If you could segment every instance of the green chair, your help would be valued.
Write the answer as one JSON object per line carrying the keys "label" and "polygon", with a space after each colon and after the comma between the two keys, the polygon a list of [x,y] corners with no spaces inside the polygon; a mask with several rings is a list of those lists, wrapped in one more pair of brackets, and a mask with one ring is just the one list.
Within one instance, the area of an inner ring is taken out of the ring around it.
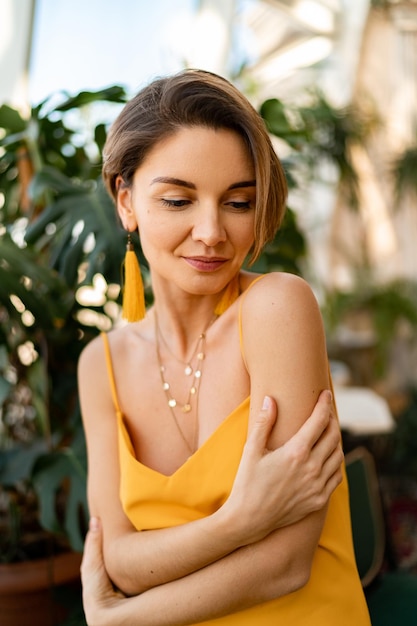
{"label": "green chair", "polygon": [[372,455],[363,447],[359,447],[346,454],[345,459],[349,490],[352,529],[355,553],[358,569],[367,600],[373,626],[417,626],[417,576],[404,571],[382,571],[385,548],[385,524],[376,469]]}

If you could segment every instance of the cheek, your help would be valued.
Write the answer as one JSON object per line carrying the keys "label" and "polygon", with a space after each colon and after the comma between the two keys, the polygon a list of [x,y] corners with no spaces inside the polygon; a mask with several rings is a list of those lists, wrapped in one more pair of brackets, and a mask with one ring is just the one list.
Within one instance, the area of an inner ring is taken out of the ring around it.
{"label": "cheek", "polygon": [[139,234],[144,254],[161,253],[167,250],[173,250],[182,242],[182,229],[179,224],[173,225],[169,222],[163,219],[157,218],[145,218],[139,225]]}
{"label": "cheek", "polygon": [[234,237],[237,244],[243,248],[249,250],[252,246],[254,242],[254,218],[249,216],[245,224],[241,223],[238,228],[233,229],[232,232],[234,232]]}

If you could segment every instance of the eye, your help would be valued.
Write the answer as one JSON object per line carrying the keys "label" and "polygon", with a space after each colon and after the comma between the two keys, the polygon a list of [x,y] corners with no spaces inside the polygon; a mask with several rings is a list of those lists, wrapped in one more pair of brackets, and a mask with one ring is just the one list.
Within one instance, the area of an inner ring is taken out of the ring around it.
{"label": "eye", "polygon": [[246,201],[232,201],[226,202],[226,205],[237,211],[244,211],[249,210],[252,208],[252,204],[250,200]]}
{"label": "eye", "polygon": [[163,206],[171,208],[180,208],[185,206],[189,204],[190,201],[186,199],[177,199],[165,198],[161,198],[161,202]]}

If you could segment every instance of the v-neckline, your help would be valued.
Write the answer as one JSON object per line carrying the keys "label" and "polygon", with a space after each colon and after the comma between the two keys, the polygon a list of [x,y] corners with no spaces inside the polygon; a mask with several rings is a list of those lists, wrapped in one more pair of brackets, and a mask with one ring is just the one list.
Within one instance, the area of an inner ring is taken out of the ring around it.
{"label": "v-neckline", "polygon": [[209,436],[176,470],[170,474],[165,474],[148,466],[140,461],[136,456],[134,452],[134,448],[128,431],[125,422],[123,414],[119,413],[120,426],[124,441],[128,449],[128,453],[134,463],[140,467],[145,471],[164,480],[169,480],[174,478],[203,454],[205,450],[211,446],[213,442],[227,425],[233,421],[233,417],[240,413],[241,409],[250,402],[250,396],[248,396],[227,416],[220,423]]}

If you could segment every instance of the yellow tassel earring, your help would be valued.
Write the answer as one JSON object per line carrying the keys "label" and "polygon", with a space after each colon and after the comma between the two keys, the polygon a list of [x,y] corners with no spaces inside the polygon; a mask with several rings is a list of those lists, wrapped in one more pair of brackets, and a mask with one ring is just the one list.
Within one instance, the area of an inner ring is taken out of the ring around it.
{"label": "yellow tassel earring", "polygon": [[123,294],[122,317],[130,322],[139,321],[145,317],[145,306],[144,289],[139,265],[132,241],[130,233],[128,233],[128,238],[125,257],[123,265],[124,269]]}
{"label": "yellow tassel earring", "polygon": [[222,315],[239,296],[240,294],[239,273],[237,273],[234,278],[230,281],[225,290],[221,298],[217,304],[214,313],[218,316]]}

